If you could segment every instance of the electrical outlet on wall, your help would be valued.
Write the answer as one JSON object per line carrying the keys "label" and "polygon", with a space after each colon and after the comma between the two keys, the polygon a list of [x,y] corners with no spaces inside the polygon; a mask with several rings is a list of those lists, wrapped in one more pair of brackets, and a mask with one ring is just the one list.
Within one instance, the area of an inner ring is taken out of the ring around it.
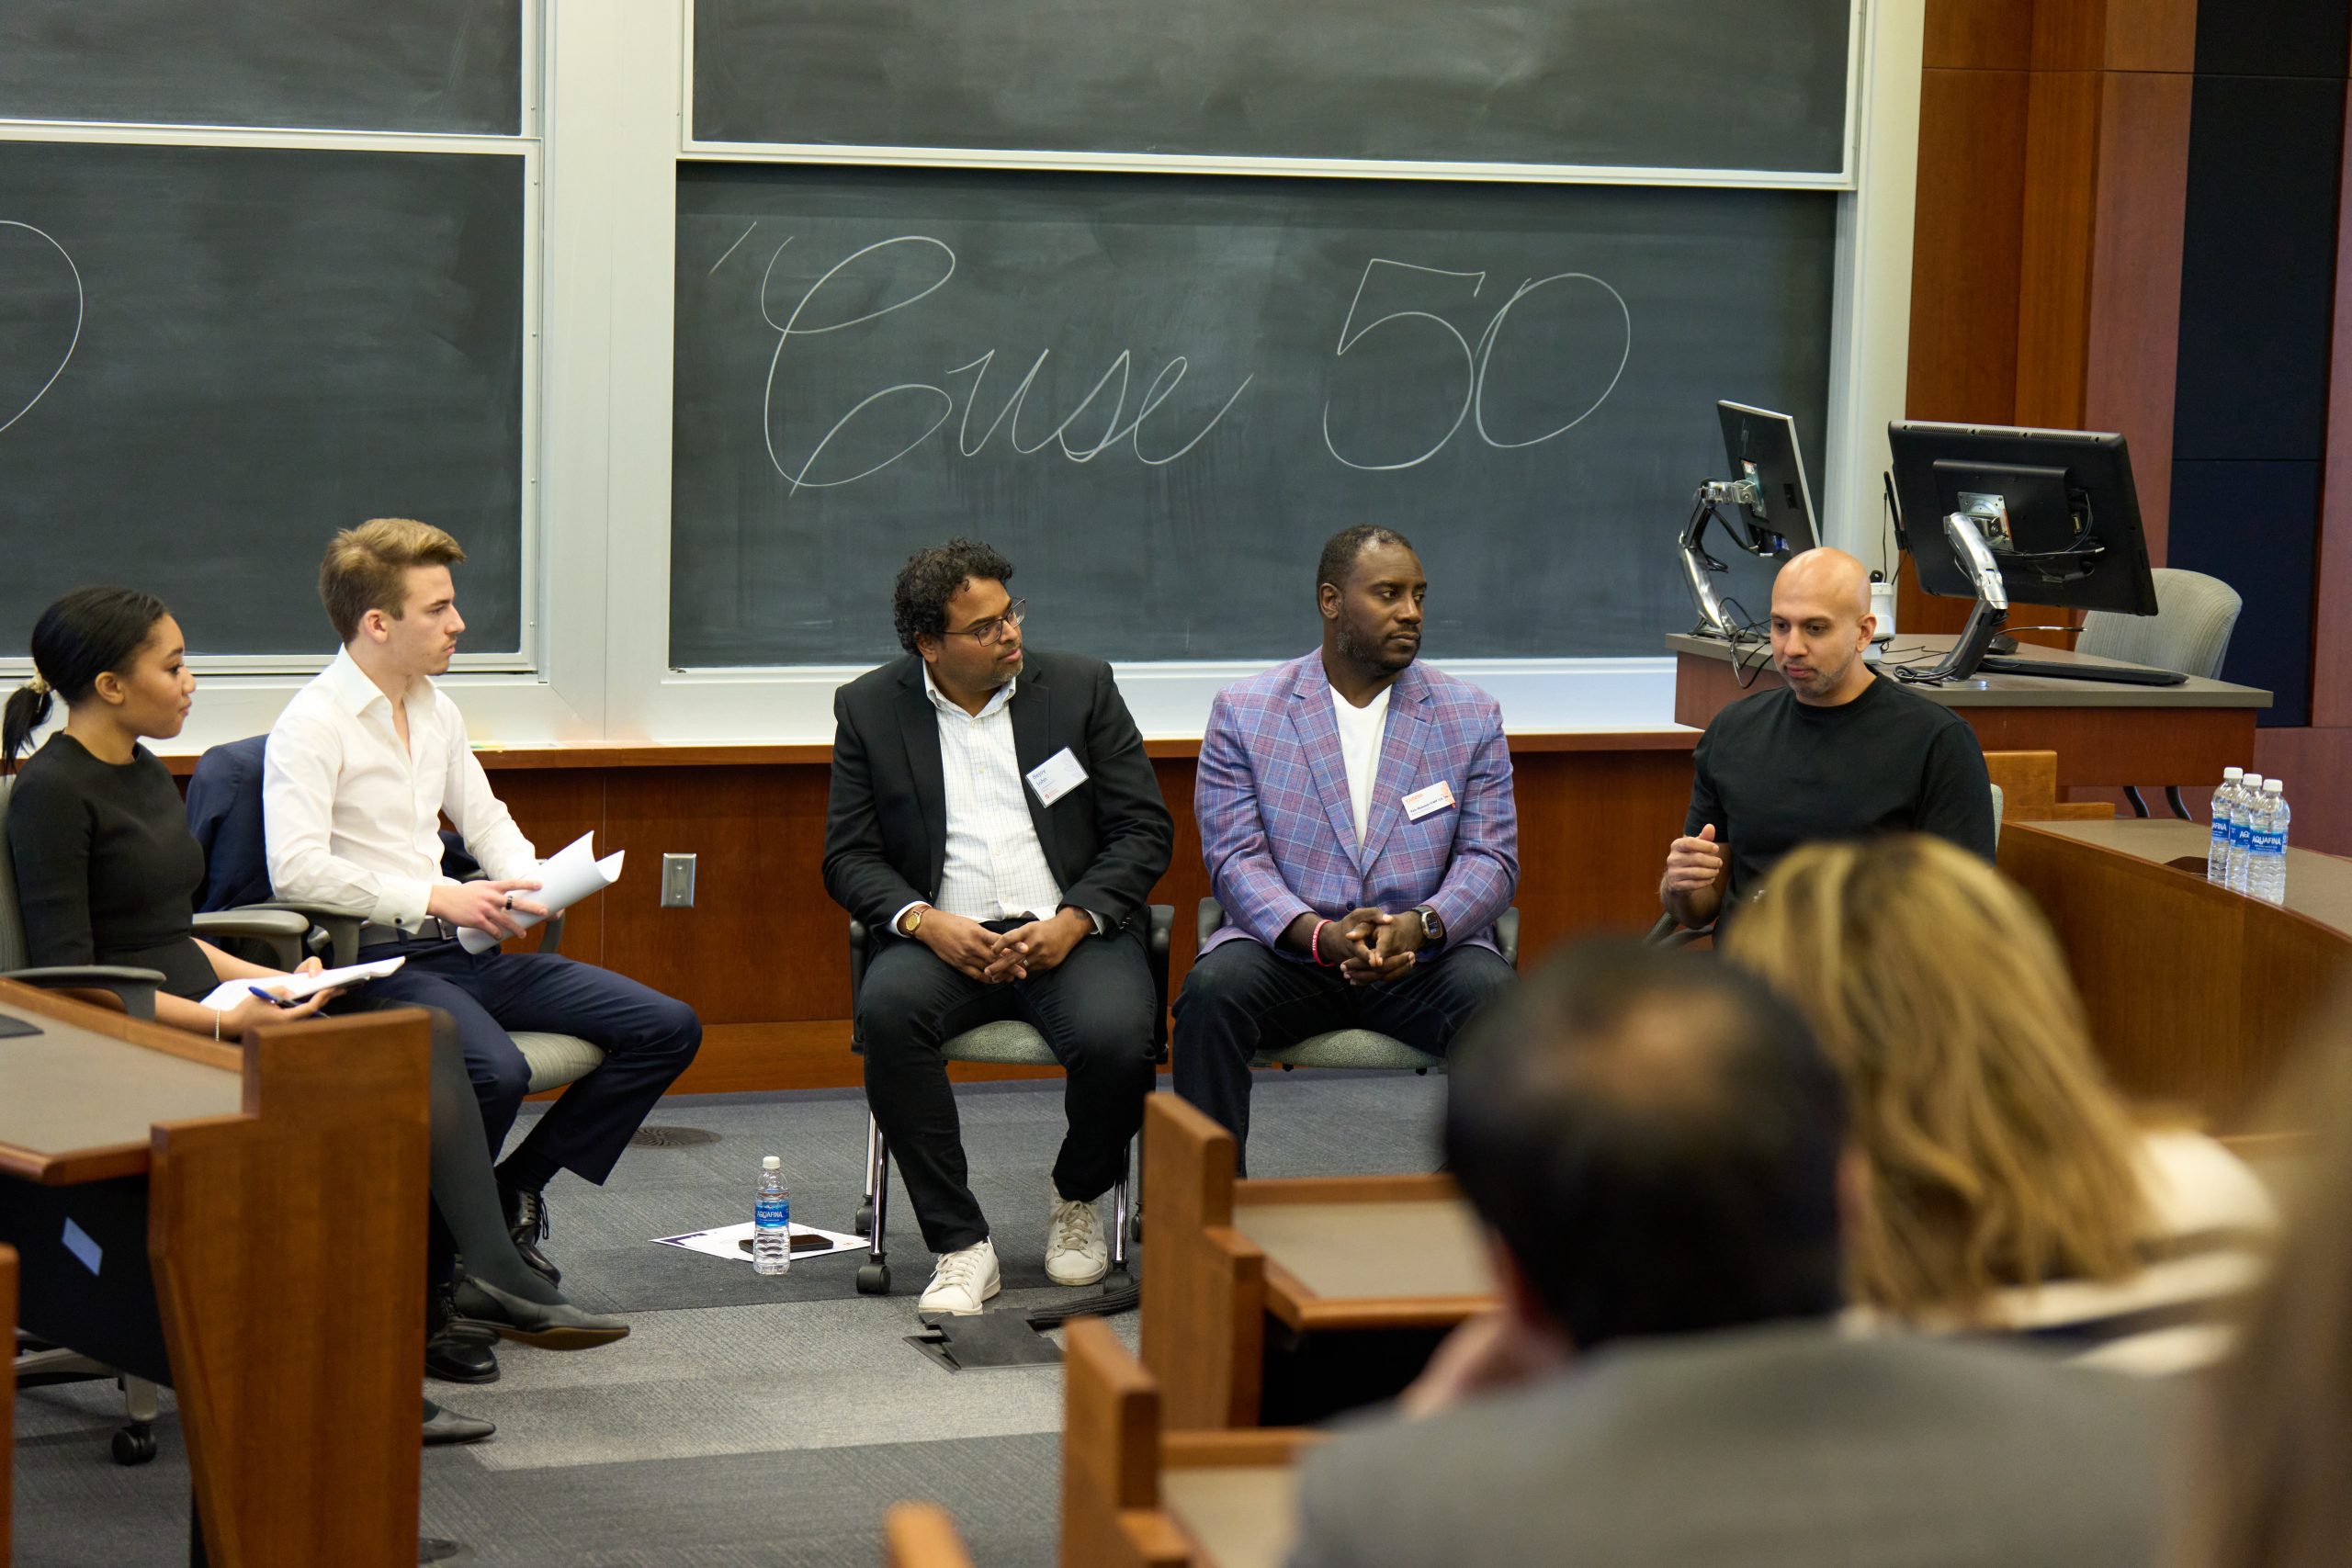
{"label": "electrical outlet on wall", "polygon": [[691,908],[695,904],[695,855],[692,853],[665,853],[662,858],[662,886],[660,904],[662,908]]}

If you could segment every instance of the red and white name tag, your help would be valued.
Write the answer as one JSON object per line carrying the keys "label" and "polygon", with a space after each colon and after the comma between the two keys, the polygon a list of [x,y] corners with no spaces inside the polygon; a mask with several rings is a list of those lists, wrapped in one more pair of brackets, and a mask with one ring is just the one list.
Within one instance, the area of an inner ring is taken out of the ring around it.
{"label": "red and white name tag", "polygon": [[1434,813],[1453,807],[1456,803],[1449,784],[1442,781],[1417,791],[1404,795],[1401,802],[1410,820],[1417,821]]}

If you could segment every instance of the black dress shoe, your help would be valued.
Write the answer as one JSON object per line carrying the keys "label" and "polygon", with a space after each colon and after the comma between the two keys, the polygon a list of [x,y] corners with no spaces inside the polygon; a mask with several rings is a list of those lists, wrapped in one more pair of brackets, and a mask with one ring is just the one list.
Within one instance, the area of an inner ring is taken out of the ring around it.
{"label": "black dress shoe", "polygon": [[477,1441],[491,1436],[495,1432],[494,1423],[467,1416],[439,1406],[428,1399],[424,1404],[422,1439],[424,1446],[437,1446]]}
{"label": "black dress shoe", "polygon": [[454,1279],[432,1288],[428,1295],[424,1369],[427,1375],[444,1381],[464,1383],[486,1383],[497,1381],[501,1371],[492,1348],[497,1338],[493,1328],[461,1318],[451,1297]]}
{"label": "black dress shoe", "polygon": [[583,1349],[609,1343],[628,1336],[630,1326],[621,1318],[588,1313],[568,1303],[549,1305],[530,1301],[469,1276],[461,1276],[455,1288],[452,1299],[461,1320],[490,1328],[500,1337],[538,1348],[560,1350]]}
{"label": "black dress shoe", "polygon": [[543,1192],[510,1187],[501,1181],[499,1190],[514,1245],[525,1263],[552,1285],[560,1283],[560,1270],[538,1249],[537,1243],[547,1237],[549,1228]]}

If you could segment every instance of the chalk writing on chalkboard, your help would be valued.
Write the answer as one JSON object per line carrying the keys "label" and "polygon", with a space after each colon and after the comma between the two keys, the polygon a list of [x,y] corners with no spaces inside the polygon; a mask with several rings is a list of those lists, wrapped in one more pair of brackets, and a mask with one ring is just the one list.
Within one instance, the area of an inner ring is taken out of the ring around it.
{"label": "chalk writing on chalkboard", "polygon": [[[1023,457],[1054,448],[1069,463],[1086,464],[1121,446],[1148,467],[1172,464],[1205,442],[1257,378],[1243,373],[1216,411],[1193,429],[1144,429],[1192,372],[1190,356],[1174,353],[1158,366],[1129,414],[1137,367],[1131,349],[1120,348],[1078,402],[1053,427],[1024,440],[1022,415],[1054,350],[1041,348],[991,416],[982,405],[983,390],[1001,351],[993,345],[939,373],[943,382],[899,380],[866,393],[841,412],[804,453],[790,457],[778,447],[778,404],[790,405],[791,340],[845,331],[916,306],[948,286],[958,265],[955,249],[933,236],[909,233],[865,244],[818,274],[779,319],[770,293],[775,269],[795,237],[788,234],[769,252],[757,296],[760,318],[776,336],[763,389],[763,424],[768,461],[796,496],[801,490],[843,487],[879,472],[923,446],[953,418],[955,452],[967,460],[980,456],[1002,432],[1006,445]],[[1367,292],[1395,293],[1398,285],[1437,278],[1448,293],[1477,299],[1490,275],[1373,256],[1359,276],[1333,352],[1340,359],[1375,332],[1439,331],[1460,350],[1463,373],[1459,401],[1442,435],[1424,451],[1385,455],[1343,450],[1333,428],[1331,400],[1322,408],[1322,440],[1330,457],[1351,468],[1374,472],[1413,468],[1438,455],[1467,422],[1479,440],[1499,451],[1533,446],[1564,435],[1597,411],[1619,384],[1632,354],[1634,319],[1623,296],[1605,280],[1586,271],[1563,271],[1521,281],[1472,338],[1432,309],[1397,309],[1359,322]],[[1488,426],[1487,385],[1494,353],[1521,301],[1549,288],[1557,299],[1584,294],[1623,343],[1599,396],[1551,428],[1511,439]],[[830,448],[855,449],[846,433],[861,417],[908,402],[934,415],[918,434],[884,456],[839,457],[820,467]],[[904,293],[877,305],[858,265],[899,247],[910,247],[923,266]],[[708,270],[714,275],[759,225],[753,223]],[[951,390],[955,378],[969,376],[969,384]]]}
{"label": "chalk writing on chalkboard", "polygon": [[[81,274],[70,253],[49,232],[19,220],[0,219],[0,325],[15,327],[16,310],[7,309],[12,295],[30,301],[22,344],[16,342],[17,331],[0,333],[0,433],[4,433],[33,409],[64,373],[80,341],[85,301]],[[63,307],[68,282],[71,289],[70,328]],[[62,350],[51,367],[50,356],[62,338]],[[28,277],[35,287],[28,288],[11,279]],[[29,397],[21,392],[24,386],[30,386]]]}

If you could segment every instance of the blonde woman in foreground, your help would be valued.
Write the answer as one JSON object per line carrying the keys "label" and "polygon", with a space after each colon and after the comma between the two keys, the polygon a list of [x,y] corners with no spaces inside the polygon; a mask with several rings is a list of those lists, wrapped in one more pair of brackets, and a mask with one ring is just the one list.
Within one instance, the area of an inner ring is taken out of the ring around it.
{"label": "blonde woman in foreground", "polygon": [[1928,836],[1904,835],[1865,842],[1814,845],[1787,857],[1731,931],[1726,956],[1767,980],[1809,1018],[1850,1089],[1854,1136],[1869,1164],[1869,1192],[1850,1248],[1851,1293],[1860,1306],[1928,1329],[2014,1330],[2125,1370],[2163,1373],[2211,1362],[2227,1347],[2226,1310],[2259,1280],[2262,1257],[2250,1240],[2276,1228],[2276,1209],[2252,1171],[2215,1141],[2188,1128],[2142,1125],[2107,1080],[2091,1047],[2083,1005],[2046,922],[2023,892],[1977,858]]}
{"label": "blonde woman in foreground", "polygon": [[2216,1377],[2202,1424],[2190,1515],[2176,1561],[2180,1568],[2334,1568],[2352,1559],[2352,1230],[2346,1222],[2352,1210],[2352,992],[2344,992],[2315,1031],[2272,1119],[2276,1125],[2315,1128],[2319,1135],[2292,1179],[2274,1273],[2245,1316],[2241,1352]]}

